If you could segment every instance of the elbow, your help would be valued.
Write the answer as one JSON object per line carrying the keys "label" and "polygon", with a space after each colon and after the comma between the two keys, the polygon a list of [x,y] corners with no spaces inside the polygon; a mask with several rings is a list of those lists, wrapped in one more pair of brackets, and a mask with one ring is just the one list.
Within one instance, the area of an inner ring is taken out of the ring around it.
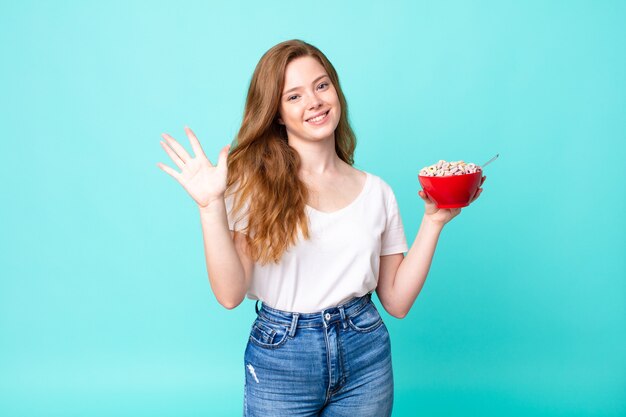
{"label": "elbow", "polygon": [[239,305],[238,303],[220,303],[222,306],[228,310],[232,310],[233,309]]}
{"label": "elbow", "polygon": [[243,300],[243,298],[237,300],[219,299],[218,300],[219,304],[221,305],[228,310],[231,310],[235,308],[241,304]]}
{"label": "elbow", "polygon": [[399,308],[393,308],[390,306],[386,305],[383,303],[384,310],[393,317],[398,319],[402,319],[406,317],[408,313],[408,310],[404,310]]}
{"label": "elbow", "polygon": [[402,312],[398,312],[390,313],[393,317],[399,319],[403,319],[407,316],[408,312],[400,311]]}

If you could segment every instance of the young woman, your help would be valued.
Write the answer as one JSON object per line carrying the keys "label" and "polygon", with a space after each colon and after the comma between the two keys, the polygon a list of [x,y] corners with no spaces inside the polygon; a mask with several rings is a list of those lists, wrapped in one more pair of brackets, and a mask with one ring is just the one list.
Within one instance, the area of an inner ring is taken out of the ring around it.
{"label": "young woman", "polygon": [[412,247],[409,251],[398,206],[392,189],[381,178],[352,167],[356,138],[349,124],[347,106],[335,68],[318,48],[297,39],[277,44],[264,54],[252,75],[242,123],[231,152],[229,144],[222,149],[215,167],[206,157],[194,133],[185,128],[195,156],[191,157],[175,139],[164,133],[161,145],[182,173],[160,163],[159,167],[178,181],[199,205],[210,285],[219,303],[229,309],[237,307],[246,297],[257,300],[256,311],[244,357],[244,416],[341,416],[378,417],[391,415],[393,400],[393,377],[389,334],[370,295],[375,290],[384,309],[393,317],[405,318],[424,284],[442,227],[460,213],[462,209],[438,209],[421,190],[418,194],[425,201],[425,214]]}

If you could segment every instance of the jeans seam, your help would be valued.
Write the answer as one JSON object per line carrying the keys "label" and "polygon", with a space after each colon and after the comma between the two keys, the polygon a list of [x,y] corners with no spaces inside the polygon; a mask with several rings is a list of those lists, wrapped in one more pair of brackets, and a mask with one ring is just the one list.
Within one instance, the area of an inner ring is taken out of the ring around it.
{"label": "jeans seam", "polygon": [[323,406],[327,405],[329,401],[331,396],[330,387],[332,383],[332,379],[331,362],[329,344],[328,336],[327,331],[327,327],[324,327],[323,331],[324,335],[326,353],[326,357],[328,373],[328,386],[326,389],[326,396]]}
{"label": "jeans seam", "polygon": [[350,321],[348,323],[351,328],[356,331],[362,333],[366,333],[371,332],[375,330],[380,327],[383,323],[383,321],[381,317],[376,323],[366,328],[360,328],[356,326]]}
{"label": "jeans seam", "polygon": [[[367,298],[359,301],[359,304],[357,309],[351,313],[349,317],[357,314],[370,304],[374,304],[371,301],[371,297],[366,296]],[[286,323],[281,322],[277,322],[267,315],[263,313],[262,309],[256,314],[263,319],[272,323],[282,325],[286,325]],[[322,324],[310,325],[305,324],[301,326],[299,322],[297,327],[322,327]],[[271,310],[276,310],[269,307],[265,307],[266,309]],[[307,314],[309,313],[304,313]]]}
{"label": "jeans seam", "polygon": [[276,343],[270,344],[266,344],[262,342],[260,342],[250,335],[249,340],[254,344],[262,348],[271,349],[275,349],[279,348],[285,344],[290,337],[289,336],[287,332],[280,341]]}

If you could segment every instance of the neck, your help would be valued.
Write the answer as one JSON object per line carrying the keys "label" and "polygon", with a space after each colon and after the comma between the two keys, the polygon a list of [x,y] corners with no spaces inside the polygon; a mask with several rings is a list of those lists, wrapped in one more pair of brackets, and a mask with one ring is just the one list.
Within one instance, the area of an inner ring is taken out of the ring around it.
{"label": "neck", "polygon": [[289,145],[293,147],[298,153],[300,157],[300,173],[308,175],[318,175],[331,174],[339,171],[343,164],[343,162],[338,156],[335,150],[335,145],[334,136],[329,139],[317,142],[303,141],[289,141]]}

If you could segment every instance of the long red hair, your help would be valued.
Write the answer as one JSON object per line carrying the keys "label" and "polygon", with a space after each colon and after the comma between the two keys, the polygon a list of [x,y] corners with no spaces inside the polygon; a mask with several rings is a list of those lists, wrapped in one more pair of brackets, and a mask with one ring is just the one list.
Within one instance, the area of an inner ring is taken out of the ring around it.
{"label": "long red hair", "polygon": [[253,73],[247,95],[242,124],[234,141],[228,160],[227,195],[233,194],[233,213],[241,213],[246,206],[247,226],[243,231],[246,235],[250,256],[254,261],[265,264],[271,261],[278,263],[284,252],[297,242],[299,231],[304,239],[310,238],[305,206],[308,200],[308,191],[306,186],[299,178],[300,159],[298,153],[288,145],[286,127],[278,122],[280,99],[284,86],[285,71],[288,63],[299,57],[308,56],[316,58],[325,69],[337,93],[341,107],[341,116],[335,132],[335,150],[340,159],[351,165],[356,144],[356,137],[348,121],[348,109],[335,68],[319,49],[301,40],[295,39],[277,44],[266,52],[259,61]]}

